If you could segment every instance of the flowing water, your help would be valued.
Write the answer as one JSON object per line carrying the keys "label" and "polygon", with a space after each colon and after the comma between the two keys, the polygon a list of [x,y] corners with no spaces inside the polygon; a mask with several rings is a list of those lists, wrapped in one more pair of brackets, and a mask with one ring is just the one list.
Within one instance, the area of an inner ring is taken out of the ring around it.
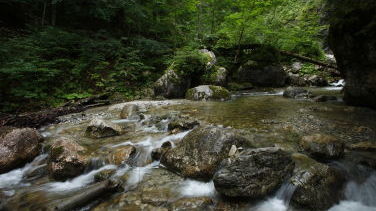
{"label": "flowing water", "polygon": [[[152,210],[169,208],[180,199],[201,200],[206,197],[214,201],[213,209],[222,210],[221,205],[230,210],[285,211],[294,209],[290,202],[296,187],[287,182],[275,193],[261,201],[229,202],[217,193],[213,181],[205,182],[183,178],[167,170],[159,162],[151,160],[151,152],[167,141],[172,142],[172,147],[191,131],[174,134],[167,133],[168,115],[180,114],[196,118],[204,124],[210,124],[242,130],[255,146],[278,146],[292,152],[297,150],[297,142],[303,134],[324,133],[334,135],[348,144],[364,141],[376,141],[376,112],[369,109],[345,106],[342,102],[340,88],[336,87],[310,88],[315,94],[337,96],[339,100],[322,103],[317,103],[305,100],[295,100],[282,98],[282,89],[268,89],[235,93],[230,102],[193,102],[184,100],[162,101],[142,101],[127,103],[139,105],[145,119],[140,121],[133,119],[118,119],[120,109],[127,104],[122,104],[92,109],[79,114],[68,115],[61,118],[62,122],[40,129],[47,146],[62,136],[74,139],[87,149],[87,155],[92,157],[90,166],[82,175],[63,182],[54,181],[44,174],[30,174],[31,170],[45,168],[48,154],[42,154],[33,161],[22,168],[0,175],[1,200],[14,210],[36,210],[54,207],[62,201],[91,187],[96,174],[103,171],[116,171],[111,177],[121,180],[124,191],[101,198],[80,209],[85,210],[125,210]],[[346,172],[347,182],[342,201],[332,207],[329,211],[352,210],[369,211],[376,210],[376,172],[354,162],[354,155],[348,153],[344,159],[332,164]],[[121,136],[99,139],[92,139],[85,137],[85,130],[90,120],[96,117],[106,119],[127,129],[127,133]],[[133,161],[116,166],[106,162],[106,157],[117,148],[130,145],[135,147],[137,152]],[[156,116],[160,117],[157,122],[151,120]],[[370,152],[370,157],[376,157]]]}

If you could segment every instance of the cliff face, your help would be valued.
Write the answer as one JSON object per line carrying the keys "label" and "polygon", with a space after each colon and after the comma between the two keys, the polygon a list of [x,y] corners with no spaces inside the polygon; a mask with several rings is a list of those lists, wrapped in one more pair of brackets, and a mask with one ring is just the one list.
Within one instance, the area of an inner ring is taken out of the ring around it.
{"label": "cliff face", "polygon": [[344,100],[350,105],[365,106],[376,108],[376,0],[331,0],[328,4],[330,17],[329,44],[337,60],[338,66],[346,78],[345,96]]}

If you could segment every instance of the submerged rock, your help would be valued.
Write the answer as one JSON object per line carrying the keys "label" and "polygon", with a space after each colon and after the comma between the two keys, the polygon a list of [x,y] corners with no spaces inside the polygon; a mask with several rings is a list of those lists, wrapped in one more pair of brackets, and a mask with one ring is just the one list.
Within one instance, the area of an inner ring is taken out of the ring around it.
{"label": "submerged rock", "polygon": [[119,126],[111,122],[96,118],[92,120],[86,130],[86,135],[91,138],[102,138],[120,135],[122,131],[122,128]]}
{"label": "submerged rock", "polygon": [[116,165],[120,165],[128,160],[134,156],[136,152],[136,148],[133,146],[124,146],[116,148],[115,148],[113,152],[107,156],[110,163]]}
{"label": "submerged rock", "polygon": [[40,152],[41,148],[41,142],[44,140],[37,130],[29,128],[18,129],[9,127],[1,129],[0,140],[0,173],[4,173],[11,170],[19,167],[34,159]]}
{"label": "submerged rock", "polygon": [[120,116],[121,120],[122,119],[139,120],[140,118],[139,114],[138,116],[139,108],[138,106],[133,104],[129,104],[129,105],[124,106],[121,111]]}
{"label": "submerged rock", "polygon": [[193,198],[183,198],[176,201],[170,204],[170,209],[176,211],[184,211],[188,210],[195,211],[206,210],[210,210],[209,208],[214,205],[214,204],[213,200],[209,197],[197,197]]}
{"label": "submerged rock", "polygon": [[248,145],[248,141],[243,137],[238,135],[234,130],[211,126],[209,127],[200,127],[195,129],[186,136],[184,137],[182,141],[178,143],[176,147],[167,151],[161,159],[161,163],[167,167],[170,170],[177,172],[186,177],[205,179],[207,180],[211,179],[221,161],[228,156],[230,150],[233,144],[238,147]]}
{"label": "submerged rock", "polygon": [[180,76],[173,70],[170,69],[160,78],[155,82],[154,87],[154,92],[156,96],[162,96],[168,98],[180,98],[184,97],[186,92],[189,88],[191,85],[191,80],[189,79],[184,79]]}
{"label": "submerged rock", "polygon": [[75,177],[83,173],[88,162],[87,158],[81,154],[86,150],[76,142],[72,140],[65,138],[60,138],[52,144],[50,150],[50,154],[48,162],[48,167],[50,176],[58,180],[64,180],[70,178]]}
{"label": "submerged rock", "polygon": [[303,151],[307,153],[312,157],[320,160],[324,159],[332,159],[339,158],[343,156],[344,150],[344,143],[336,138],[332,136],[320,134],[316,134],[314,135],[308,136],[304,136],[299,144]]}
{"label": "submerged rock", "polygon": [[198,101],[217,100],[229,100],[231,97],[230,92],[226,89],[222,87],[216,86],[207,85],[203,85],[188,90],[186,94],[186,99]]}
{"label": "submerged rock", "polygon": [[302,99],[310,98],[312,95],[312,93],[305,89],[297,87],[289,87],[284,91],[283,96],[287,98]]}
{"label": "submerged rock", "polygon": [[222,194],[232,197],[242,197],[259,198],[264,197],[274,191],[291,175],[294,168],[294,164],[289,153],[277,148],[260,148],[258,149],[251,149],[243,151],[238,157],[230,158],[223,161],[219,170],[214,174],[214,183],[216,190]]}
{"label": "submerged rock", "polygon": [[325,210],[329,208],[339,201],[341,197],[342,189],[345,180],[342,174],[337,170],[324,164],[319,163],[312,159],[302,154],[294,154],[293,158],[296,164],[294,171],[293,177],[291,179],[291,183],[297,187],[292,197],[292,201],[296,206],[301,207],[305,209],[318,210]]}

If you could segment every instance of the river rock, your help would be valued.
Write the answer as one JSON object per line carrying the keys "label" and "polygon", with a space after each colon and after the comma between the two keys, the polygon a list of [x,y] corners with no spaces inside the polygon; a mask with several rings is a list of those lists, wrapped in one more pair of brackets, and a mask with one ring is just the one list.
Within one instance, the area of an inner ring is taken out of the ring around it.
{"label": "river rock", "polygon": [[289,73],[288,76],[287,80],[287,84],[292,85],[290,86],[294,86],[303,87],[309,85],[308,81],[303,77],[298,74]]}
{"label": "river rock", "polygon": [[37,130],[29,128],[18,129],[14,128],[7,127],[2,129],[0,136],[0,173],[4,173],[13,169],[20,167],[28,162],[32,161],[40,152],[41,148],[41,142],[44,140]]}
{"label": "river rock", "polygon": [[326,210],[331,207],[340,200],[343,186],[345,180],[342,174],[337,170],[324,164],[319,163],[303,154],[294,154],[293,158],[296,164],[293,175],[291,179],[291,183],[297,187],[292,197],[292,202],[297,206],[305,209],[316,210]]}
{"label": "river rock", "polygon": [[127,161],[129,159],[133,158],[136,152],[136,148],[134,146],[128,145],[130,146],[124,146],[113,149],[115,150],[110,154],[108,155],[108,159],[110,163],[116,165],[120,165]]}
{"label": "river rock", "polygon": [[102,138],[120,135],[122,131],[122,128],[119,126],[109,121],[106,121],[102,119],[96,118],[89,123],[89,125],[86,130],[86,135],[91,138]]}
{"label": "river rock", "polygon": [[284,91],[283,96],[287,98],[302,99],[310,98],[312,95],[312,93],[305,89],[298,87],[289,87]]}
{"label": "river rock", "polygon": [[217,191],[222,194],[232,197],[248,197],[254,199],[264,197],[274,191],[291,175],[294,168],[294,163],[289,153],[277,148],[260,148],[258,149],[249,149],[244,151],[237,157],[226,159],[222,162],[219,170],[214,174],[214,184]]}
{"label": "river rock", "polygon": [[154,92],[156,96],[162,96],[166,98],[180,98],[184,97],[186,92],[189,88],[191,85],[191,80],[186,78],[183,78],[176,73],[175,71],[170,69],[160,78],[155,82],[154,87]]}
{"label": "river rock", "polygon": [[168,130],[171,131],[176,131],[176,130],[180,132],[183,131],[189,130],[194,128],[200,124],[197,120],[190,118],[186,116],[180,116],[178,117],[173,119],[169,122],[168,126]]}
{"label": "river rock", "polygon": [[216,86],[207,85],[203,85],[188,90],[186,94],[186,99],[198,101],[217,100],[228,100],[232,97],[231,96],[230,92],[226,89],[222,87]]}
{"label": "river rock", "polygon": [[320,134],[313,134],[315,135],[305,136],[303,137],[299,144],[303,151],[305,152],[312,157],[320,160],[333,159],[339,158],[343,156],[344,150],[344,143],[336,138],[332,136]]}
{"label": "river rock", "polygon": [[139,120],[140,118],[139,114],[138,116],[139,108],[137,105],[131,104],[123,107],[120,114],[120,118],[122,119]]}
{"label": "river rock", "polygon": [[253,61],[248,61],[248,62],[241,66],[241,67],[238,71],[238,77],[241,83],[242,82],[249,82],[256,86],[267,87],[281,87],[285,85],[286,83],[287,78],[287,74],[284,70],[282,66],[278,64],[270,65],[261,65],[257,62]]}
{"label": "river rock", "polygon": [[189,210],[193,211],[210,210],[209,208],[214,205],[214,204],[213,200],[209,197],[197,197],[193,198],[182,198],[170,204],[170,209],[176,211],[185,211]]}
{"label": "river rock", "polygon": [[349,0],[335,1],[329,1],[331,18],[329,37],[329,44],[335,56],[339,70],[346,77],[346,83],[344,91],[344,101],[351,105],[368,106],[376,109],[376,32],[376,1],[370,0],[359,1]]}
{"label": "river rock", "polygon": [[160,160],[163,155],[164,157],[164,155],[168,150],[172,148],[172,143],[169,141],[165,142],[164,142],[160,148],[154,149],[152,150],[151,155],[152,159],[155,160]]}
{"label": "river rock", "polygon": [[50,149],[50,154],[48,162],[48,167],[50,176],[58,180],[64,180],[70,178],[75,177],[83,173],[88,163],[87,158],[83,155],[85,149],[73,140],[68,139],[63,137],[55,141],[52,145]]}
{"label": "river rock", "polygon": [[195,129],[183,138],[181,142],[177,143],[176,147],[167,151],[161,159],[161,163],[169,169],[178,173],[186,177],[196,178],[210,180],[214,174],[218,166],[223,159],[227,157],[232,145],[238,146],[247,146],[248,142],[245,138],[237,134],[235,130],[211,126],[207,127],[200,127]]}
{"label": "river rock", "polygon": [[313,101],[318,102],[322,102],[333,101],[337,101],[337,97],[333,96],[320,95],[315,97],[314,96]]}

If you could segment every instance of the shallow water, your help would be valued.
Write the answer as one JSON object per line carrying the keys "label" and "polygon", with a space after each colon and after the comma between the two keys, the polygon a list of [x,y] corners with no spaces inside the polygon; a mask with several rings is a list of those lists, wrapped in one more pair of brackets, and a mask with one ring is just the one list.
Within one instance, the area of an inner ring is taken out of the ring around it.
{"label": "shallow water", "polygon": [[[166,141],[170,141],[173,146],[185,136],[189,131],[172,135],[167,133],[166,127],[168,123],[168,119],[162,119],[159,125],[154,124],[150,125],[145,124],[152,116],[173,113],[179,113],[190,116],[199,120],[204,124],[210,124],[244,130],[255,146],[279,146],[291,151],[296,150],[297,140],[304,135],[316,133],[326,133],[336,136],[349,144],[361,141],[376,141],[376,112],[369,109],[345,106],[342,101],[341,88],[334,88],[309,88],[315,94],[337,96],[337,101],[318,103],[306,100],[295,100],[283,98],[281,89],[267,89],[235,93],[229,102],[193,102],[184,100],[170,101],[158,101],[130,102],[140,105],[145,112],[146,119],[139,122],[132,120],[118,118],[121,109],[125,104],[116,105],[92,109],[79,114],[68,115],[62,118],[63,122],[43,128],[41,132],[46,138],[45,144],[47,145],[55,141],[57,137],[65,136],[76,140],[88,149],[86,154],[94,159],[92,167],[84,174],[64,182],[51,181],[47,176],[28,181],[25,174],[40,158],[22,168],[0,175],[0,187],[5,199],[16,209],[31,209],[50,206],[85,189],[94,182],[94,175],[101,171],[112,169],[117,170],[113,177],[120,178],[125,178],[124,188],[126,192],[116,194],[101,203],[85,206],[85,210],[97,207],[97,210],[120,210],[127,205],[136,209],[153,210],[157,208],[165,208],[178,199],[187,198],[208,197],[213,199],[216,204],[226,203],[215,190],[213,182],[203,182],[183,178],[166,170],[157,162],[152,162],[150,154],[153,149],[158,148]],[[367,169],[365,173],[349,179],[343,200],[333,207],[329,211],[350,210],[362,210],[367,211],[376,210],[376,174]],[[231,205],[229,210],[238,210],[281,211],[294,210],[289,203],[295,188],[290,184],[284,184],[275,194],[261,201],[242,203],[235,206]],[[101,139],[91,139],[85,137],[84,132],[90,120],[95,117],[101,117],[127,128],[128,132],[120,136]],[[104,162],[106,156],[116,148],[128,145],[136,146],[137,151],[136,162],[115,166]],[[343,168],[350,169],[349,164],[342,162]],[[349,171],[347,175],[355,175],[357,171]]]}

